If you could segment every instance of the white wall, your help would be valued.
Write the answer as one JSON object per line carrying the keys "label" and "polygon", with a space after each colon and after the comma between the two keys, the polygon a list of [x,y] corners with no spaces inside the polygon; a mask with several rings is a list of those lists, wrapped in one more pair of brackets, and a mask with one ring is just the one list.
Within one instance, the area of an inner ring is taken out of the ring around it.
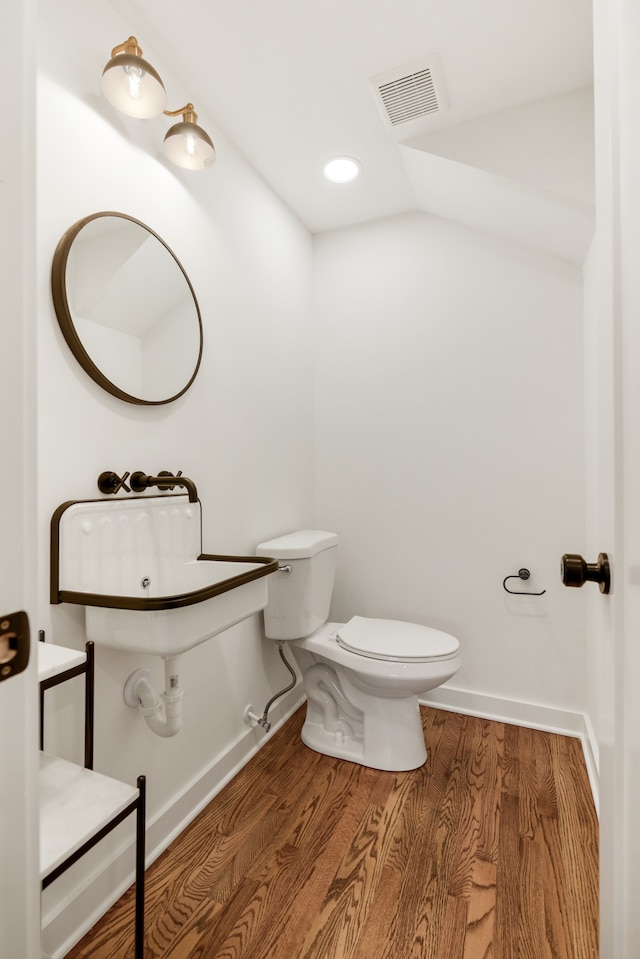
{"label": "white wall", "polygon": [[[38,167],[38,274],[34,278],[38,304],[39,588],[39,622],[51,641],[79,647],[84,641],[81,610],[48,606],[49,520],[62,501],[95,497],[101,470],[181,470],[196,482],[203,508],[203,545],[208,552],[251,553],[257,543],[286,530],[311,524],[313,504],[311,273],[312,244],[308,233],[244,162],[209,116],[199,115],[217,145],[218,161],[210,171],[195,174],[172,167],[158,156],[167,120],[136,121],[117,115],[100,94],[100,74],[112,48],[135,30],[107,5],[60,0],[40,4]],[[170,245],[188,273],[198,297],[204,328],[204,352],[200,373],[187,395],[167,407],[138,407],[116,400],[94,384],[77,364],[58,329],[48,284],[54,248],[64,231],[79,218],[100,210],[124,211],[147,223]],[[103,649],[97,650],[96,769],[132,783],[141,771],[148,776],[149,851],[166,840],[167,834],[219,778],[215,762],[228,753],[225,769],[245,756],[264,734],[247,730],[242,714],[249,701],[258,709],[289,680],[273,648],[263,640],[257,616],[184,655],[180,676],[185,690],[182,731],[172,740],[157,739],[122,699],[123,684],[134,667],[149,667],[158,686],[162,686],[162,661]],[[53,952],[91,918],[97,902],[90,897],[65,912],[65,895],[77,895],[83,863],[48,889],[44,901],[47,947]],[[78,759],[81,699],[65,689],[49,695],[46,747]],[[187,102],[189,94],[140,37],[146,54],[163,77],[172,104]],[[109,897],[122,876],[112,870],[102,886]]]}
{"label": "white wall", "polygon": [[[585,708],[584,602],[560,584],[559,561],[564,552],[581,552],[584,546],[583,354],[581,272],[568,263],[528,252],[436,218],[416,213],[316,237],[316,446],[317,522],[341,536],[340,560],[332,616],[340,622],[355,613],[417,621],[448,630],[461,640],[464,665],[448,686],[503,703],[521,702],[579,712]],[[548,592],[538,599],[508,597],[501,581],[522,566],[532,570],[528,588]],[[442,688],[442,702],[452,695]]]}

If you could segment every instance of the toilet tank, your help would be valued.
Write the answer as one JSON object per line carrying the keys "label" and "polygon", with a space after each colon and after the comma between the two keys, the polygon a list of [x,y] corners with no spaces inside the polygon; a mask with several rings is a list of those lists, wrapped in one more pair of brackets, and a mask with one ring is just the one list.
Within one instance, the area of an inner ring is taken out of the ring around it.
{"label": "toilet tank", "polygon": [[327,621],[329,613],[335,573],[338,538],[334,533],[317,530],[303,530],[284,535],[260,544],[255,551],[258,556],[266,556],[277,559],[280,567],[291,567],[291,572],[280,571],[270,577],[267,605],[263,611],[266,637],[276,640],[293,640],[307,637]]}

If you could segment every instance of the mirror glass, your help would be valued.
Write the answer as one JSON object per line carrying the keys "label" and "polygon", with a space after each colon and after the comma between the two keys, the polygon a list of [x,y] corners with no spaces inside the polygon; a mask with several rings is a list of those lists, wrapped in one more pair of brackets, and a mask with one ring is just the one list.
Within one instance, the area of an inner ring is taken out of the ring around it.
{"label": "mirror glass", "polygon": [[64,336],[74,355],[88,374],[107,391],[125,401],[140,404],[162,404],[174,400],[188,389],[197,374],[202,354],[202,326],[200,312],[193,288],[181,264],[166,243],[150,228],[136,219],[120,213],[102,212],[79,220],[64,234],[55,252],[52,270],[52,292],[57,317]]}

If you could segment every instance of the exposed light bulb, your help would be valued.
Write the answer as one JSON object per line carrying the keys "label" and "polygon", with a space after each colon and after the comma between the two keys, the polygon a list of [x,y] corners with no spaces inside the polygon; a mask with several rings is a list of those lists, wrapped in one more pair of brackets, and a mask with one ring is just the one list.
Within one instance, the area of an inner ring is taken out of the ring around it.
{"label": "exposed light bulb", "polygon": [[127,80],[127,93],[130,98],[136,100],[140,99],[143,92],[142,78],[144,77],[144,73],[140,68],[129,66],[125,68]]}

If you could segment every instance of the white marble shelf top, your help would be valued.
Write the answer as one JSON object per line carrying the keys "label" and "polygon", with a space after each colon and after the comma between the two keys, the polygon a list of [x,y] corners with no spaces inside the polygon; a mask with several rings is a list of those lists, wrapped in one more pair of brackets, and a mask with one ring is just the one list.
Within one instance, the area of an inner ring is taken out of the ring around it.
{"label": "white marble shelf top", "polygon": [[86,658],[86,652],[72,649],[45,642],[37,642],[38,680],[43,681],[85,662]]}
{"label": "white marble shelf top", "polygon": [[138,789],[62,759],[40,752],[40,874],[43,879],[101,829],[110,822],[138,796]]}

